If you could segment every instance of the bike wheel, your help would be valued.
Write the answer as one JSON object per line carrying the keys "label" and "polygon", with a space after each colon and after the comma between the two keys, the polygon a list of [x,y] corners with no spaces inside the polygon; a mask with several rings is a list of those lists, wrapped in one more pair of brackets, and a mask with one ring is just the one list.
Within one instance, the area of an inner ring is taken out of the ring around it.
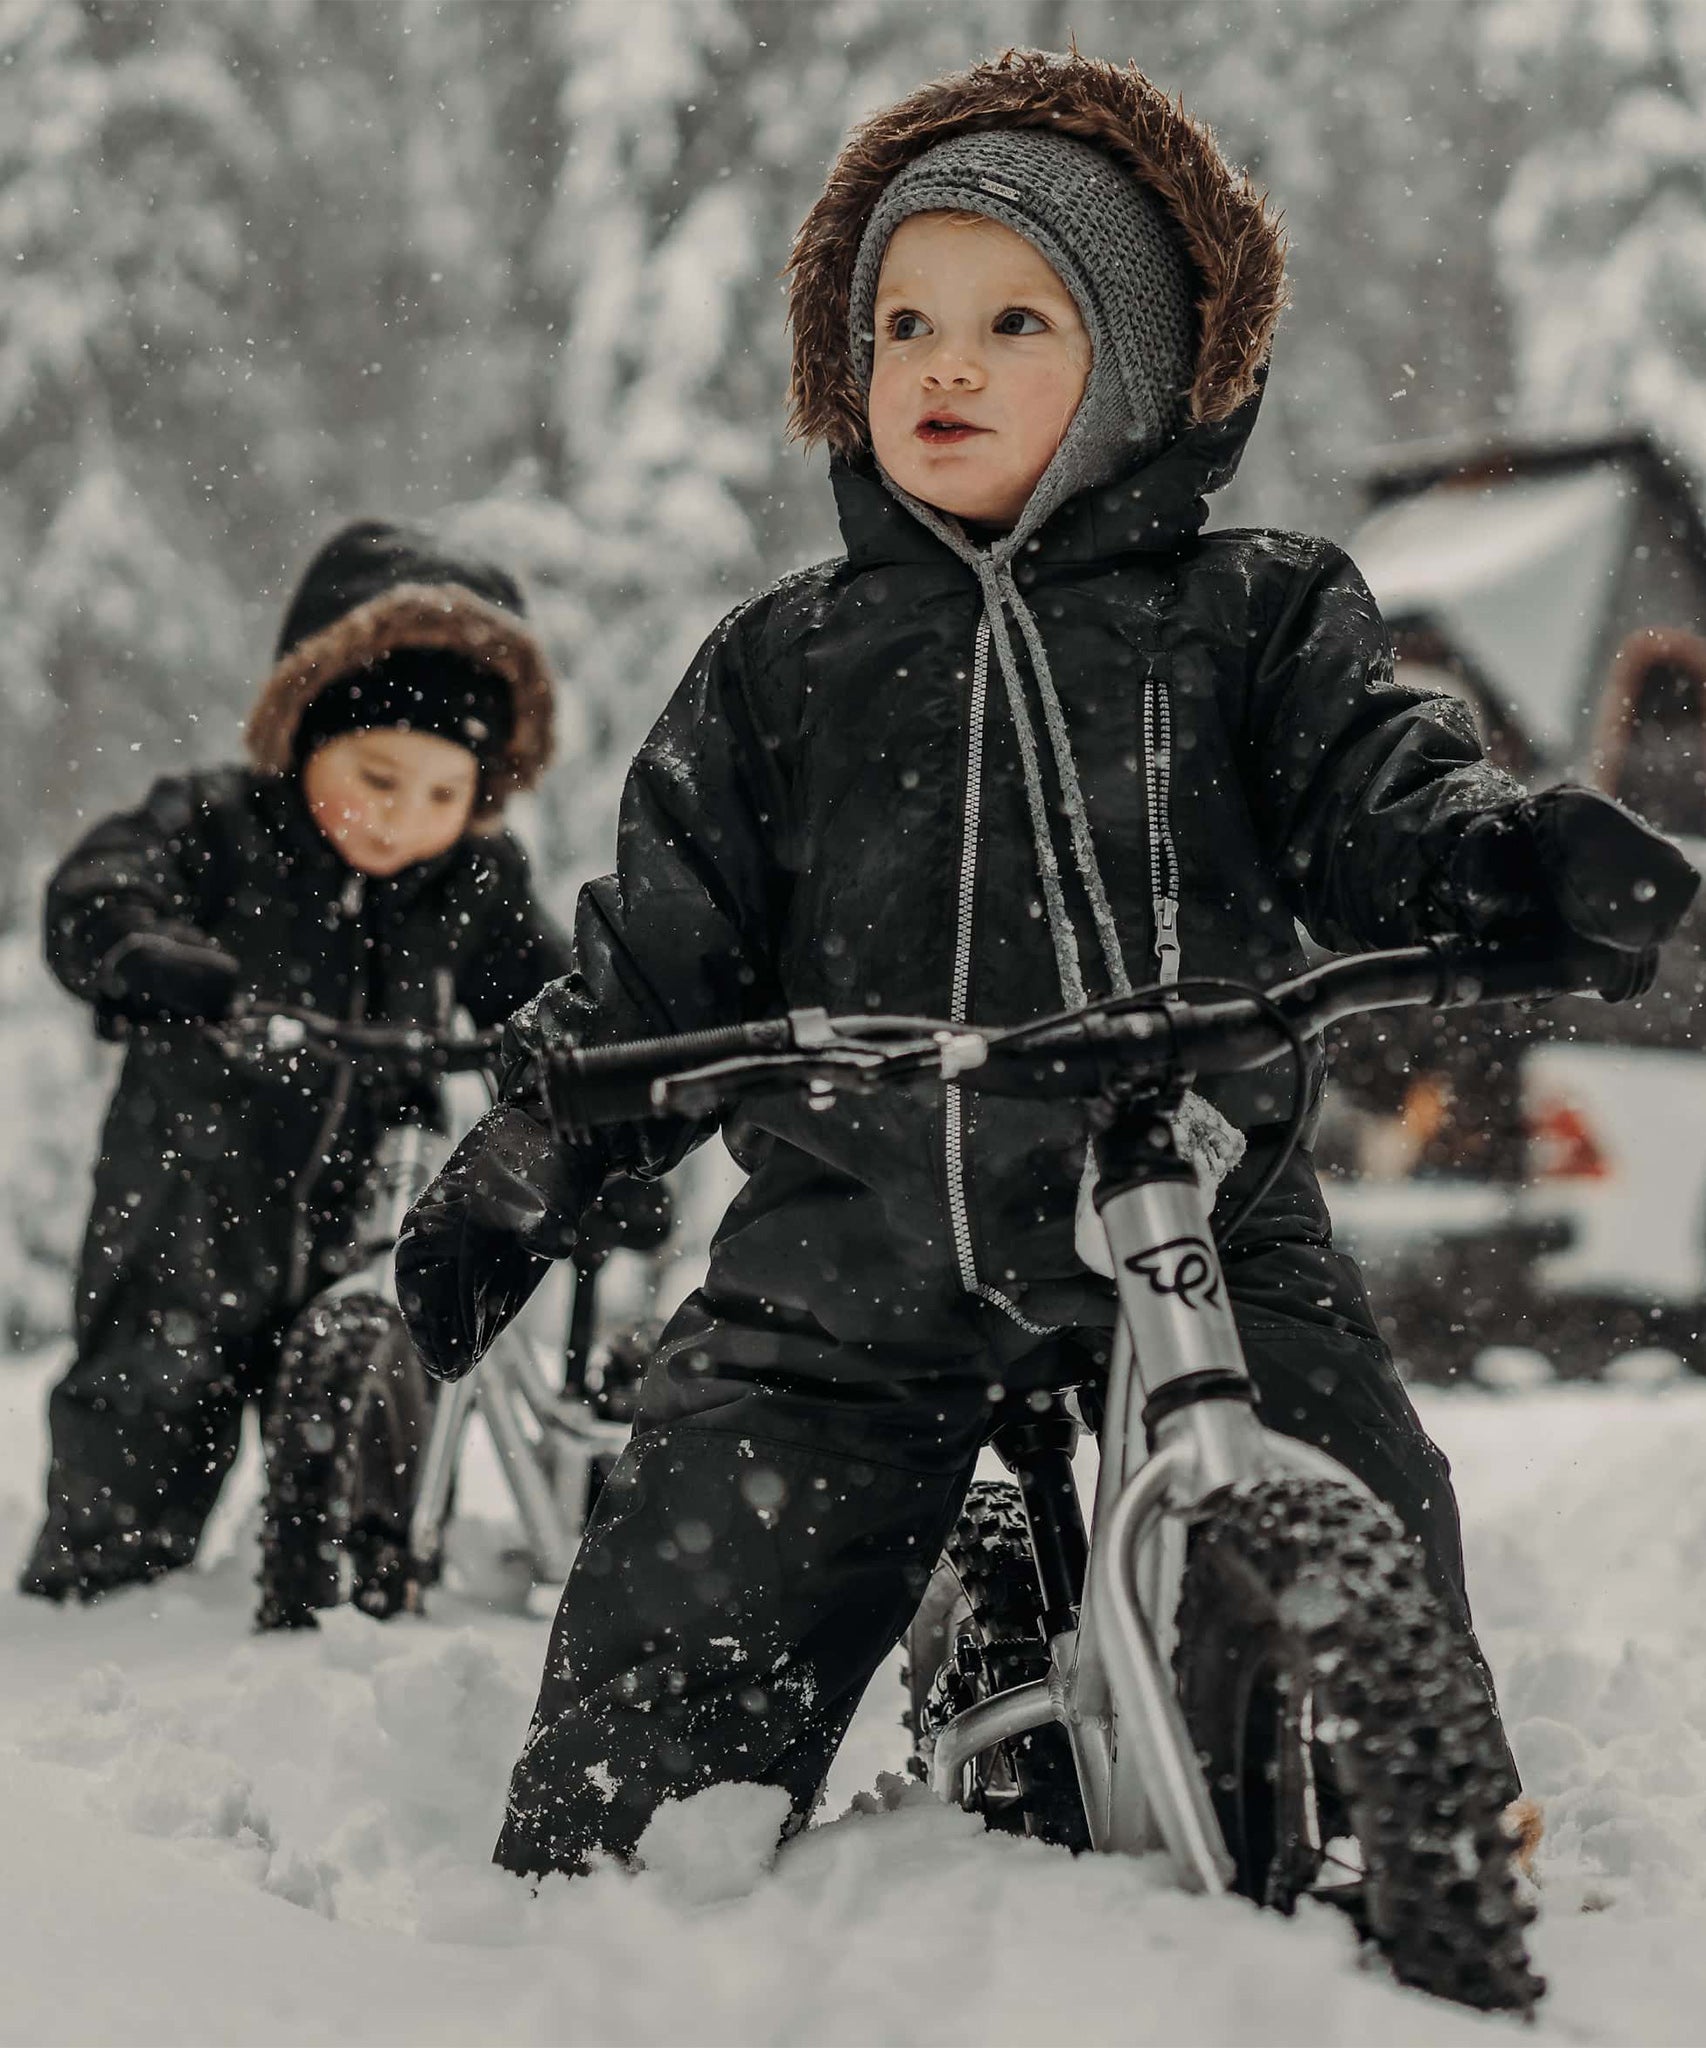
{"label": "bike wheel", "polygon": [[[1019,1490],[1004,1482],[979,1482],[971,1488],[940,1565],[906,1639],[905,1679],[910,1697],[906,1721],[915,1747],[909,1767],[915,1776],[927,1777],[936,1735],[956,1713],[998,1693],[1046,1676],[1049,1662],[1038,1581]],[[1046,1725],[983,1753],[968,1767],[963,1805],[982,1814],[987,1826],[1080,1850],[1090,1845],[1071,1749],[1064,1728]]]}
{"label": "bike wheel", "polygon": [[379,1619],[419,1605],[420,1576],[407,1543],[415,1474],[430,1412],[424,1377],[395,1308],[376,1295],[357,1294],[308,1308],[293,1327],[283,1350],[279,1380],[262,1429],[268,1483],[263,1506],[262,1556],[256,1626],[261,1629],[316,1627],[316,1613],[339,1604],[343,1589],[342,1557],[348,1555],[352,1602]]}
{"label": "bike wheel", "polygon": [[1523,1931],[1533,1912],[1519,1900],[1503,1811],[1512,1794],[1491,1701],[1458,1632],[1428,1589],[1414,1548],[1391,1512],[1346,1487],[1314,1480],[1273,1479],[1209,1501],[1191,1537],[1179,1609],[1175,1669],[1183,1707],[1242,1894],[1288,1913],[1302,1896],[1324,1896],[1345,1907],[1403,1982],[1477,2008],[1528,2011],[1545,1989],[1529,1968]]}

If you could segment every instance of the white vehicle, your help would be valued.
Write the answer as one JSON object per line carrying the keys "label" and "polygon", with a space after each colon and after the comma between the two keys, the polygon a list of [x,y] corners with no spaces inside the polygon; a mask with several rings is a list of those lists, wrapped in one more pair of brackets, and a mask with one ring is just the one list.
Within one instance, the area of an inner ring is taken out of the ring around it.
{"label": "white vehicle", "polygon": [[[1473,1035],[1448,1048],[1419,1030],[1349,1049],[1322,1152],[1339,1171],[1329,1193],[1339,1237],[1361,1257],[1398,1353],[1423,1377],[1451,1377],[1488,1344],[1530,1345],[1568,1373],[1595,1373],[1618,1351],[1659,1346],[1706,1371],[1706,1005],[1698,908],[1666,953],[1652,993],[1618,1010],[1563,1002],[1512,1024],[1476,1022]],[[1674,465],[1645,437],[1624,435],[1557,443],[1406,450],[1371,472],[1372,512],[1349,546],[1392,628],[1401,677],[1444,684],[1472,705],[1493,758],[1533,786],[1567,779],[1604,788],[1677,837],[1697,866],[1706,865],[1706,528]]]}

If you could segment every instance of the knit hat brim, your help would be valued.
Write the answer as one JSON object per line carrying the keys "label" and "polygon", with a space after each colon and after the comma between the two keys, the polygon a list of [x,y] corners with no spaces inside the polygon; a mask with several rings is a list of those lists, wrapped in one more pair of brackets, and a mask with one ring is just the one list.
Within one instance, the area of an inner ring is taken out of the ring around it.
{"label": "knit hat brim", "polygon": [[284,775],[293,768],[297,730],[305,711],[322,690],[357,669],[403,648],[455,652],[500,677],[507,685],[513,725],[500,757],[483,773],[477,815],[494,818],[508,796],[532,787],[549,761],[553,743],[553,686],[542,648],[520,618],[459,585],[396,584],[298,642],[281,657],[263,684],[246,726],[249,759],[262,773]]}

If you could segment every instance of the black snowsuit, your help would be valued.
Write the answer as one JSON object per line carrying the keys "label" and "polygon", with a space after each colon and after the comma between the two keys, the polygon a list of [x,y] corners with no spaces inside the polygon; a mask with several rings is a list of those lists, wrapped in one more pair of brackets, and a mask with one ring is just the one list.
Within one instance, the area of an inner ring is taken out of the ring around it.
{"label": "black snowsuit", "polygon": [[[237,1445],[244,1401],[266,1392],[290,1318],[337,1270],[354,1222],[379,1125],[380,1103],[319,1062],[303,1060],[269,1073],[231,1066],[195,1025],[135,1025],[106,1124],[76,1291],[77,1358],[52,1395],[48,1516],[23,1582],[43,1591],[89,1590],[189,1562]],[[159,781],[139,808],[98,824],[60,866],[47,893],[48,964],[72,993],[99,1005],[101,966],[128,935],[162,925],[203,934],[235,957],[254,999],[352,1017],[437,1026],[460,1004],[483,1026],[500,1021],[567,964],[567,943],[534,902],[522,851],[506,833],[467,836],[444,856],[380,881],[346,868],[308,815],[296,780],[226,769]]]}
{"label": "black snowsuit", "polygon": [[[862,1688],[907,1623],[990,1429],[1031,1389],[1095,1377],[1115,1314],[1112,1288],[1077,1259],[1072,1228],[1086,1127],[1073,1108],[961,1097],[959,1136],[940,1093],[809,1106],[784,1094],[747,1107],[724,1131],[749,1178],[717,1235],[706,1285],[677,1314],[646,1384],[636,1439],[604,1496],[567,1590],[497,1856],[516,1871],[575,1867],[594,1848],[629,1850],[658,1802],[725,1778],[781,1783],[808,1809]],[[965,1015],[1010,1024],[1060,1005],[1013,731],[996,690],[978,696],[972,651],[982,602],[972,574],[857,463],[834,473],[847,556],[784,581],[717,629],[636,760],[624,797],[617,873],[582,894],[574,971],[515,1020],[516,1050],[674,1032],[801,1006],[948,1016],[969,929]],[[1017,581],[1045,636],[1126,958],[1136,972],[1155,947],[1141,700],[1167,693],[1184,972],[1270,982],[1302,966],[1296,920],[1333,947],[1412,941],[1430,929],[1430,874],[1468,815],[1513,791],[1485,767],[1461,705],[1394,686],[1386,632],[1357,571],[1328,542],[1263,531],[1204,533],[1204,493],[1231,473],[1255,402],[1222,426],[1194,428],[1131,479],[1067,503],[1021,559]],[[1356,1268],[1336,1250],[1306,1150],[1225,1251],[1229,1286],[1267,1421],[1326,1447],[1392,1503],[1422,1546],[1436,1584],[1466,1621],[1456,1514],[1445,1461],[1423,1433],[1376,1331]],[[399,1252],[400,1297],[422,1355],[440,1371],[465,1371],[544,1268],[544,1253],[611,1166],[660,1171],[701,1133],[648,1122],[582,1154],[552,1147],[533,1065],[519,1056],[507,1093],[419,1204]],[[1246,1161],[1221,1194],[1222,1219],[1269,1158],[1292,1099],[1284,1066],[1205,1089],[1251,1140]],[[982,717],[981,776],[968,777],[972,729]]]}

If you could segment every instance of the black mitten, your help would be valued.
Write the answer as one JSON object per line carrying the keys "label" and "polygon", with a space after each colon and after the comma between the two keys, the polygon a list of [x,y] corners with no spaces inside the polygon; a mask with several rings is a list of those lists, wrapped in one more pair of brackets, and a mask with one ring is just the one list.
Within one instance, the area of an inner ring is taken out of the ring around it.
{"label": "black mitten", "polygon": [[108,1013],[136,1022],[176,1021],[200,1023],[228,1018],[243,976],[239,963],[214,942],[187,928],[161,928],[134,933],[121,940],[102,965],[98,982],[101,1005]]}
{"label": "black mitten", "polygon": [[1701,877],[1674,845],[1613,799],[1584,788],[1558,787],[1482,813],[1461,830],[1436,875],[1435,903],[1452,927],[1474,938],[1543,940],[1571,936],[1633,954],[1653,949],[1675,931],[1696,894]]}
{"label": "black mitten", "polygon": [[600,1194],[581,1216],[576,1249],[578,1261],[589,1264],[600,1263],[615,1249],[652,1250],[666,1242],[673,1226],[673,1209],[668,1189],[660,1183],[616,1174],[604,1184]]}
{"label": "black mitten", "polygon": [[398,1300],[414,1346],[430,1371],[448,1380],[466,1374],[531,1295],[553,1259],[565,1257],[576,1247],[579,1218],[603,1179],[603,1162],[561,1143],[527,1111],[510,1103],[493,1109],[470,1131],[406,1217],[396,1252]]}

